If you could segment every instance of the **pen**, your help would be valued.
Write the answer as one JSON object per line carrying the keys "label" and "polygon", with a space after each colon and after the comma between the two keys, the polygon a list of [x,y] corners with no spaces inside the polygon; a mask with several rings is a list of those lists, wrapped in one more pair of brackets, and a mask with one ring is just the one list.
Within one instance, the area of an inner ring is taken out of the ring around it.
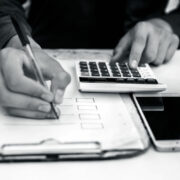
{"label": "pen", "polygon": [[[34,73],[36,78],[41,84],[47,88],[48,88],[48,87],[44,79],[41,71],[39,67],[35,56],[33,52],[32,48],[30,44],[30,42],[26,34],[24,29],[18,22],[14,17],[11,17],[12,22],[16,31],[23,46],[24,47],[27,54],[31,60],[32,65]],[[54,113],[56,119],[60,118],[59,117],[56,111],[55,106],[53,103],[54,102],[50,102],[52,112]]]}

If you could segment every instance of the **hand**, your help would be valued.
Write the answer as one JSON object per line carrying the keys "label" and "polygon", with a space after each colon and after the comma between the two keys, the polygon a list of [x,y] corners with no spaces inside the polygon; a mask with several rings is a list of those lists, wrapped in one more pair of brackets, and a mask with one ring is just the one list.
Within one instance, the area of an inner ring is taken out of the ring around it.
{"label": "hand", "polygon": [[52,118],[55,116],[51,113],[51,108],[49,102],[53,101],[57,104],[61,103],[65,89],[70,81],[70,77],[63,69],[59,63],[58,63],[50,57],[39,48],[34,49],[35,55],[37,58],[39,66],[42,72],[44,77],[52,82],[51,91],[47,89],[36,81],[34,79],[33,70],[25,52],[22,50],[14,48],[4,48],[0,53],[0,105],[5,108],[10,115],[32,118],[40,118],[38,119],[47,118]]}
{"label": "hand", "polygon": [[144,22],[140,22],[135,25],[135,27],[130,30],[120,41],[114,51],[114,54],[111,60],[111,64],[117,61],[124,61],[124,59],[128,59],[129,65],[132,68],[137,68],[138,64],[141,63],[151,63],[155,65],[159,65],[166,62],[170,61],[178,47],[179,43],[179,39],[177,35],[173,34],[171,27],[164,21],[159,19],[154,19]]}

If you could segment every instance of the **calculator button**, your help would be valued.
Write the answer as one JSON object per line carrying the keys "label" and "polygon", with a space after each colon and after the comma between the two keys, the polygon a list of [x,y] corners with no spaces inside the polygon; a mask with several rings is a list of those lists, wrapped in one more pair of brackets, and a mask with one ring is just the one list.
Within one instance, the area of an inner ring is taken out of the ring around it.
{"label": "calculator button", "polygon": [[106,64],[104,63],[98,63],[99,67],[102,68],[107,68]]}
{"label": "calculator button", "polygon": [[89,62],[89,66],[96,66],[98,65],[94,62]]}
{"label": "calculator button", "polygon": [[88,69],[81,69],[81,72],[88,72]]}
{"label": "calculator button", "polygon": [[135,79],[131,78],[127,78],[126,81],[129,83],[135,83]]}
{"label": "calculator button", "polygon": [[139,83],[145,83],[145,79],[141,78],[137,78],[136,81]]}
{"label": "calculator button", "polygon": [[115,69],[111,69],[111,72],[119,72],[118,68],[113,68]]}
{"label": "calculator button", "polygon": [[113,77],[121,77],[121,74],[119,73],[113,73]]}
{"label": "calculator button", "polygon": [[79,67],[82,69],[88,69],[88,66],[83,66],[85,65]]}
{"label": "calculator button", "polygon": [[91,74],[95,73],[99,73],[99,71],[91,71]]}
{"label": "calculator button", "polygon": [[112,70],[111,72],[114,74],[120,73],[119,70]]}
{"label": "calculator button", "polygon": [[133,77],[140,77],[142,76],[138,73],[132,73]]}
{"label": "calculator button", "polygon": [[90,66],[90,70],[97,69],[99,68],[96,66]]}
{"label": "calculator button", "polygon": [[98,68],[95,67],[93,68],[90,67],[90,71],[98,71]]}
{"label": "calculator button", "polygon": [[106,66],[106,63],[104,62],[99,62],[98,65],[101,66]]}
{"label": "calculator button", "polygon": [[112,69],[118,69],[117,65],[110,65],[109,67]]}
{"label": "calculator button", "polygon": [[89,76],[89,73],[87,72],[83,72],[82,71],[81,76]]}
{"label": "calculator button", "polygon": [[87,65],[87,63],[88,62],[82,61],[78,64],[83,65]]}
{"label": "calculator button", "polygon": [[104,73],[108,73],[108,69],[101,69],[101,72]]}
{"label": "calculator button", "polygon": [[157,80],[152,78],[148,78],[150,79],[146,79],[146,82],[152,84],[158,84]]}
{"label": "calculator button", "polygon": [[129,72],[128,68],[127,70],[121,70],[122,73],[129,73]]}
{"label": "calculator button", "polygon": [[92,67],[97,67],[97,64],[95,63],[91,63],[93,62],[89,63],[89,66]]}
{"label": "calculator button", "polygon": [[105,72],[101,73],[102,76],[110,76],[109,73],[103,73]]}
{"label": "calculator button", "polygon": [[128,73],[122,73],[123,77],[130,77],[132,76]]}
{"label": "calculator button", "polygon": [[98,69],[97,65],[90,65],[89,67],[92,69]]}
{"label": "calculator button", "polygon": [[131,73],[139,73],[137,69],[130,69]]}
{"label": "calculator button", "polygon": [[101,75],[97,72],[92,72],[91,75],[94,76],[99,76]]}
{"label": "calculator button", "polygon": [[86,65],[80,65],[80,67],[81,69],[86,68],[88,68],[88,66]]}
{"label": "calculator button", "polygon": [[126,79],[120,78],[116,78],[116,82],[121,82],[119,83],[125,82]]}
{"label": "calculator button", "polygon": [[91,71],[96,71],[97,73],[98,69],[99,68],[91,68]]}
{"label": "calculator button", "polygon": [[96,62],[89,62],[89,65],[96,65]]}
{"label": "calculator button", "polygon": [[107,69],[107,66],[99,66],[100,69]]}

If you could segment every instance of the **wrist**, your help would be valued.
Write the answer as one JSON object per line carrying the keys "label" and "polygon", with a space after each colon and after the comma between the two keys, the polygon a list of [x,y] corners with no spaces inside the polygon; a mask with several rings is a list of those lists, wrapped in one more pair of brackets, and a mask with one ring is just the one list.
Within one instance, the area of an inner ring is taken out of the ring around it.
{"label": "wrist", "polygon": [[148,22],[157,27],[165,30],[171,33],[173,32],[173,30],[169,23],[162,19],[158,18],[156,18],[148,20]]}
{"label": "wrist", "polygon": [[[20,40],[18,36],[19,35],[16,35],[12,37],[7,43],[5,47],[11,47],[19,49],[22,49],[22,45]],[[40,45],[35,42],[32,38],[28,36],[28,38],[32,47],[35,48],[41,48]]]}

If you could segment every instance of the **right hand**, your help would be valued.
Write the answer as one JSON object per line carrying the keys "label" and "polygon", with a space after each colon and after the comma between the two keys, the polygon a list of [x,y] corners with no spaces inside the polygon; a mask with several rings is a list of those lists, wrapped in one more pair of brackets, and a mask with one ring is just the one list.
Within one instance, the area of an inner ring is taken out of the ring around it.
{"label": "right hand", "polygon": [[136,69],[139,64],[144,63],[148,63],[153,64],[157,66],[170,61],[175,53],[179,45],[179,37],[175,34],[174,33],[171,26],[167,22],[163,20],[158,18],[153,18],[155,19],[150,19],[146,21],[137,23],[133,28],[122,37],[115,49],[114,52],[113,56],[111,60],[111,64],[112,63],[118,62],[116,61],[122,62],[127,59],[129,64],[130,68],[134,68]]}
{"label": "right hand", "polygon": [[37,58],[39,65],[44,77],[52,82],[51,91],[46,88],[33,79],[33,70],[29,62],[29,60],[24,51],[19,49],[13,48],[3,48],[0,53],[0,106],[4,108],[10,115],[31,118],[36,118],[41,119],[54,117],[51,112],[51,108],[49,102],[53,101],[57,104],[60,104],[66,87],[70,81],[70,76],[63,69],[60,64],[50,57],[44,52],[39,48],[34,49],[35,54]]}

